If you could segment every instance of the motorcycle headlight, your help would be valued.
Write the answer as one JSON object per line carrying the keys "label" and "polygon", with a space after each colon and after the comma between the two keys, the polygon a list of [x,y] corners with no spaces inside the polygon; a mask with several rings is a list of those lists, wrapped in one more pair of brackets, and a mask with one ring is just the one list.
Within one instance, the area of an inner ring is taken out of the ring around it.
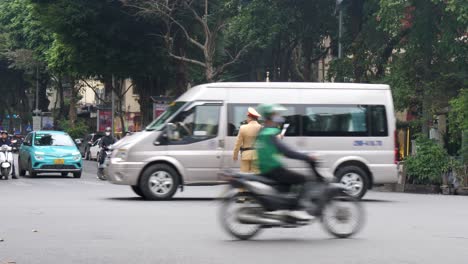
{"label": "motorcycle headlight", "polygon": [[73,158],[73,160],[77,161],[81,160],[82,156],[81,158],[81,153],[79,152],[74,152],[73,154],[72,152]]}
{"label": "motorcycle headlight", "polygon": [[127,157],[127,149],[118,149],[115,155],[116,160],[117,159],[120,159],[121,161],[125,161]]}
{"label": "motorcycle headlight", "polygon": [[35,159],[38,160],[44,160],[44,152],[35,152],[34,155]]}

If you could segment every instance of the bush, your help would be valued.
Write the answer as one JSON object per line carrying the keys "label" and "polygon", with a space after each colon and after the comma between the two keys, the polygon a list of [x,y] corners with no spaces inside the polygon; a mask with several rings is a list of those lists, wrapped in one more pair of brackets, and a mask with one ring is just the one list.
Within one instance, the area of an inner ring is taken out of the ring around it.
{"label": "bush", "polygon": [[82,138],[88,133],[89,129],[89,128],[85,123],[85,122],[81,120],[77,120],[77,121],[74,128],[71,127],[69,123],[71,121],[67,120],[60,120],[59,123],[60,127],[66,132],[74,139],[78,138]]}
{"label": "bush", "polygon": [[443,173],[447,172],[449,168],[449,157],[446,151],[439,145],[435,142],[419,135],[416,140],[416,155],[408,157],[405,162],[406,169],[410,182],[416,184],[440,184],[442,181],[442,177]]}

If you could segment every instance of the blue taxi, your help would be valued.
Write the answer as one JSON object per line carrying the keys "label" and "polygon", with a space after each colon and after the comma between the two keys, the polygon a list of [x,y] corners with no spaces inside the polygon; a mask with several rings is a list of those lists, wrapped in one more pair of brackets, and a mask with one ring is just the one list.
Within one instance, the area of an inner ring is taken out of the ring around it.
{"label": "blue taxi", "polygon": [[18,169],[20,176],[24,176],[27,170],[30,177],[35,177],[39,173],[44,173],[59,172],[62,176],[66,176],[70,173],[72,173],[74,178],[80,178],[82,173],[82,159],[81,154],[74,142],[68,134],[62,131],[35,131],[28,134],[20,148],[18,158]]}

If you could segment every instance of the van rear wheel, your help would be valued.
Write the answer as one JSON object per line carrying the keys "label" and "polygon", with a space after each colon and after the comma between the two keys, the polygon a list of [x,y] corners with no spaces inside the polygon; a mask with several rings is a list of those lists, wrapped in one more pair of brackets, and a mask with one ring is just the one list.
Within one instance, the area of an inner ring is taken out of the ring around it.
{"label": "van rear wheel", "polygon": [[350,189],[347,194],[357,199],[361,199],[367,191],[369,187],[369,175],[361,168],[357,166],[348,166],[341,168],[337,171],[336,175],[338,179],[338,181]]}
{"label": "van rear wheel", "polygon": [[171,199],[177,190],[177,188],[179,185],[179,176],[177,172],[171,167],[165,164],[156,164],[148,167],[143,173],[140,179],[139,183],[139,187],[142,193],[144,198],[148,200],[164,200]]}

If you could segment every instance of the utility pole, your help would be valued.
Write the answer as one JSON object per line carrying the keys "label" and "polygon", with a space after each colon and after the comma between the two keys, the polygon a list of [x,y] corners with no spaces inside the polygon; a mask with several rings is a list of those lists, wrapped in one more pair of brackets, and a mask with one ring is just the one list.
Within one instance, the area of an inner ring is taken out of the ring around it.
{"label": "utility pole", "polygon": [[111,127],[112,129],[111,134],[113,138],[114,136],[114,123],[115,105],[115,97],[114,93],[115,85],[115,79],[113,74],[112,76],[112,81],[111,98],[111,119],[112,117],[111,123]]}
{"label": "utility pole", "polygon": [[339,13],[339,35],[338,52],[338,58],[341,59],[342,57],[342,32],[343,16],[343,12],[341,7],[340,6]]}
{"label": "utility pole", "polygon": [[35,107],[36,117],[39,113],[39,107],[38,109],[39,103],[39,79],[38,64],[36,67],[36,109]]}

